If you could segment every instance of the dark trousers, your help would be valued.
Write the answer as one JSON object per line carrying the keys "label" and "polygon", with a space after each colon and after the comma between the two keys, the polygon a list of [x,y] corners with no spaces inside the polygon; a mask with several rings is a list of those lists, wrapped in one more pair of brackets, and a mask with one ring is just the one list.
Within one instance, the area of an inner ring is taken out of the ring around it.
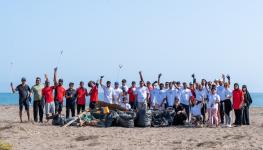
{"label": "dark trousers", "polygon": [[63,102],[59,102],[58,100],[55,100],[55,113],[59,113],[59,115],[62,111],[63,107]]}
{"label": "dark trousers", "polygon": [[187,118],[188,120],[189,118],[189,112],[190,106],[189,105],[181,104],[184,108],[186,112]]}
{"label": "dark trousers", "polygon": [[185,112],[178,114],[175,115],[174,120],[174,125],[184,125],[187,118],[187,116]]}
{"label": "dark trousers", "polygon": [[242,109],[238,109],[234,110],[235,114],[235,118],[236,116],[235,121],[235,125],[241,125],[242,123]]}
{"label": "dark trousers", "polygon": [[135,102],[129,102],[130,106],[131,104],[131,109],[136,109]]}
{"label": "dark trousers", "polygon": [[242,124],[245,125],[250,125],[249,114],[249,107],[248,106],[244,106],[243,110],[242,119]]}
{"label": "dark trousers", "polygon": [[202,120],[202,121],[204,125],[206,121],[206,117],[207,105],[208,104],[204,103],[201,108]]}
{"label": "dark trousers", "polygon": [[42,122],[43,122],[43,106],[41,102],[42,101],[34,101],[33,104],[33,111],[34,121],[37,122],[38,122],[38,117],[39,114],[39,118],[40,120],[39,121]]}
{"label": "dark trousers", "polygon": [[75,103],[67,100],[66,103],[66,118],[69,118],[70,114],[70,111],[73,118],[75,115]]}
{"label": "dark trousers", "polygon": [[91,109],[97,108],[96,107],[96,102],[90,102],[89,107]]}
{"label": "dark trousers", "polygon": [[221,124],[224,124],[224,117],[225,113],[224,106],[224,101],[220,101],[220,114]]}
{"label": "dark trousers", "polygon": [[83,113],[85,110],[85,103],[84,105],[78,104],[77,105],[77,113],[79,116],[81,110]]}

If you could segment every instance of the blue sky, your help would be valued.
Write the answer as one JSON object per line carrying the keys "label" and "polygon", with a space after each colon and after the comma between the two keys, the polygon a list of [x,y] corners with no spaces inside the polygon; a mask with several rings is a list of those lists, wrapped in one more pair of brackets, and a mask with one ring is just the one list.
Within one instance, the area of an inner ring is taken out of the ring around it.
{"label": "blue sky", "polygon": [[[219,1],[207,0],[186,0],[182,1],[176,0],[85,0],[69,1],[71,0],[19,1],[0,1],[0,17],[1,21],[0,28],[0,49],[1,53],[0,66],[1,71],[0,86],[0,92],[9,91],[9,84],[11,80],[17,85],[23,75],[32,86],[35,76],[43,77],[44,73],[51,75],[57,63],[60,49],[64,51],[59,68],[59,76],[65,79],[65,85],[70,81],[77,83],[81,80],[86,81],[98,79],[98,75],[105,75],[105,80],[117,80],[119,63],[124,65],[119,78],[127,78],[129,83],[133,80],[139,81],[138,71],[142,70],[145,76],[145,80],[156,80],[157,74],[163,72],[163,80],[170,80],[191,81],[190,74],[196,73],[198,79],[205,78],[212,80],[219,78],[221,73],[229,73],[232,77],[233,81],[248,85],[250,91],[263,92],[263,73],[261,59],[263,55],[262,51],[263,47],[262,37],[263,33],[263,1],[259,0],[244,1],[240,0],[223,0]],[[11,70],[10,62],[15,62]]]}

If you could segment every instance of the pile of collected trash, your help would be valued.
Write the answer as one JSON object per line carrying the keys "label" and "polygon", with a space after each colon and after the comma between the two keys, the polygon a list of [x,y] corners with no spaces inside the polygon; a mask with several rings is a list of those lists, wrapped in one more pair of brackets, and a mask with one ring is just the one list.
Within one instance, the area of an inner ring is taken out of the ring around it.
{"label": "pile of collected trash", "polygon": [[129,128],[138,127],[165,127],[170,126],[174,124],[174,120],[175,114],[174,110],[141,110],[137,111],[129,110],[131,111],[112,110],[108,110],[105,114],[105,112],[104,108],[100,110],[95,110],[83,112],[83,113],[76,117],[67,119],[63,116],[54,116],[53,119],[52,124],[58,126],[81,126],[81,127],[85,126],[106,127],[115,127],[113,126]]}

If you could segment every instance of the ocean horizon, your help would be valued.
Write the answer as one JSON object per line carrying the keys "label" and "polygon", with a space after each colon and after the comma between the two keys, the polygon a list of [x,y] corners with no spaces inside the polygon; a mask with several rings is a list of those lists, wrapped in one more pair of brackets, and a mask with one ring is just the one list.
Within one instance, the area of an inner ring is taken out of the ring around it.
{"label": "ocean horizon", "polygon": [[[18,105],[18,93],[0,93],[0,105]],[[250,93],[253,101],[252,106],[253,107],[263,107],[263,93]],[[103,93],[99,93],[99,99],[103,99]],[[89,104],[89,97],[90,96],[86,97],[86,104]],[[64,102],[65,104],[65,99]]]}

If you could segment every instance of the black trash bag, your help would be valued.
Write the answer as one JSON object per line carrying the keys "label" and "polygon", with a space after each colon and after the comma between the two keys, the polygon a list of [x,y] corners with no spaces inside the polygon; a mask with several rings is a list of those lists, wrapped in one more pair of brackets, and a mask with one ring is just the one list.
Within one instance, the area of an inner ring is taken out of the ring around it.
{"label": "black trash bag", "polygon": [[152,111],[150,110],[139,110],[137,113],[135,121],[135,125],[138,127],[149,127],[151,126],[152,116]]}
{"label": "black trash bag", "polygon": [[136,113],[131,111],[132,112],[120,112],[122,111],[118,112],[119,118],[118,117],[118,122],[119,126],[129,128],[133,128],[134,126],[134,120],[136,116]]}
{"label": "black trash bag", "polygon": [[117,125],[118,115],[116,111],[112,111],[108,114],[104,115],[104,117],[99,119],[101,119],[101,121],[97,123],[97,127],[110,127],[115,125],[116,123]]}
{"label": "black trash bag", "polygon": [[66,123],[66,118],[63,116],[55,115],[54,117],[53,115],[52,125],[57,126],[64,126]]}
{"label": "black trash bag", "polygon": [[165,111],[161,111],[157,110],[156,112],[155,110],[152,114],[152,119],[151,126],[154,127],[165,127],[169,125],[169,123],[167,119],[166,118],[166,113]]}
{"label": "black trash bag", "polygon": [[165,110],[164,113],[164,117],[168,122],[168,126],[172,126],[174,122],[175,111],[173,110]]}

